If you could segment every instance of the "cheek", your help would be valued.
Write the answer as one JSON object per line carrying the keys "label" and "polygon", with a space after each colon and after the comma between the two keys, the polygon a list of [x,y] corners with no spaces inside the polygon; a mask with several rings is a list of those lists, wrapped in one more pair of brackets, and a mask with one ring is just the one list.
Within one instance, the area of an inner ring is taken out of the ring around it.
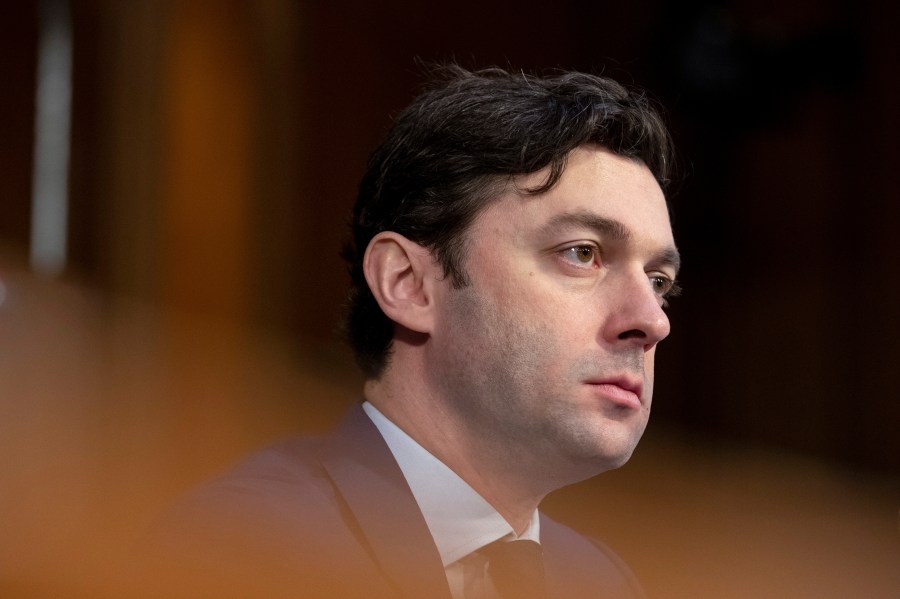
{"label": "cheek", "polygon": [[[494,345],[504,345],[510,357],[525,352],[527,362],[534,364],[540,360],[547,367],[547,356],[564,363],[575,347],[589,348],[596,336],[590,323],[591,311],[585,308],[592,303],[582,296],[560,288],[541,274],[536,268],[530,269],[508,263],[505,268],[482,271],[469,290],[477,296],[472,302],[480,316],[479,323],[491,323],[493,330],[481,331],[482,335],[492,338]],[[467,325],[479,326],[470,321]]]}
{"label": "cheek", "polygon": [[652,386],[654,378],[655,358],[655,353],[656,349],[655,347],[644,353],[644,369],[646,382],[652,391]]}

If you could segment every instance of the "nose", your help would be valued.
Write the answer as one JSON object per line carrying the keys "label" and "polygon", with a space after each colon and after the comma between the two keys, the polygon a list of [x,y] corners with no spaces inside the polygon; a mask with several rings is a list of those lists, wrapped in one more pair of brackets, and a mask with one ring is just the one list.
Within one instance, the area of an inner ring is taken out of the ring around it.
{"label": "nose", "polygon": [[649,280],[644,272],[638,274],[623,275],[619,285],[612,286],[606,299],[610,310],[606,322],[604,336],[609,344],[626,344],[642,346],[644,351],[648,351],[665,338],[670,333],[670,323],[667,315],[661,305],[661,299],[653,289]]}

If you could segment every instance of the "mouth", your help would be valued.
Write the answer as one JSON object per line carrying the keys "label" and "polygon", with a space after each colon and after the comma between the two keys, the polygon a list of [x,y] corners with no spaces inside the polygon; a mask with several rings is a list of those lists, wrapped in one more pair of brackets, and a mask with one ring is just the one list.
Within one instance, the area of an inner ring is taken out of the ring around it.
{"label": "mouth", "polygon": [[599,379],[592,379],[584,382],[604,398],[621,407],[635,409],[639,409],[642,405],[642,396],[643,382],[639,379],[633,377],[624,376]]}

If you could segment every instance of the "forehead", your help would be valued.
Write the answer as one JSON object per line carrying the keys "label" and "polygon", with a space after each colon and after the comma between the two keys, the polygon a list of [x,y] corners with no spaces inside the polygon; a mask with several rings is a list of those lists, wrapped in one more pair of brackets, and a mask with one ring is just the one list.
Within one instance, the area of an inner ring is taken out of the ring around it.
{"label": "forehead", "polygon": [[494,202],[487,207],[476,221],[475,228],[499,227],[521,232],[573,228],[588,221],[593,217],[621,225],[618,237],[626,237],[632,242],[652,246],[656,249],[668,247],[674,248],[674,241],[664,194],[649,169],[642,162],[617,155],[599,146],[581,146],[569,154],[565,170],[557,184],[545,193],[534,195],[522,191],[538,186],[546,180],[547,169],[520,177]]}

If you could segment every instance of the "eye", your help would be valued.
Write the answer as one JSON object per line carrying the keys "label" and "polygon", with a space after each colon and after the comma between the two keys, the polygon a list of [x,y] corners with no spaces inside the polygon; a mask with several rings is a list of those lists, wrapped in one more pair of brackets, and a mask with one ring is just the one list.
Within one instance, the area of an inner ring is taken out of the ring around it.
{"label": "eye", "polygon": [[680,295],[681,289],[675,281],[667,276],[659,274],[654,274],[649,276],[650,282],[655,294],[662,300],[661,305],[664,307],[668,305],[667,299]]}
{"label": "eye", "polygon": [[583,267],[593,265],[599,261],[599,251],[596,246],[589,244],[582,244],[562,249],[561,254],[565,260],[575,265]]}

